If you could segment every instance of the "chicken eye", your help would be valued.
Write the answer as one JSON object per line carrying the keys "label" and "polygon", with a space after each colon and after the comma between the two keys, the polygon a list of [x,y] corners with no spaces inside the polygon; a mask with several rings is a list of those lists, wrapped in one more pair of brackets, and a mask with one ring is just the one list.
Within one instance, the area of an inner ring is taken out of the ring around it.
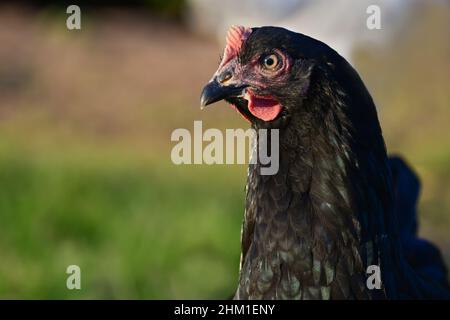
{"label": "chicken eye", "polygon": [[274,54],[271,54],[264,57],[262,63],[263,61],[263,67],[268,70],[274,70],[278,67],[280,63],[280,59],[278,55]]}

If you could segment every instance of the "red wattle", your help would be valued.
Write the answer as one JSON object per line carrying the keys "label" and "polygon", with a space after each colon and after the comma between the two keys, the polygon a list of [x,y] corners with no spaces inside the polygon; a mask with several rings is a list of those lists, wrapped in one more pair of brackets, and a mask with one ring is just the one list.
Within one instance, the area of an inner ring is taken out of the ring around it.
{"label": "red wattle", "polygon": [[260,96],[256,96],[252,94],[249,94],[248,104],[248,108],[251,113],[256,117],[262,120],[266,121],[270,121],[275,119],[279,114],[282,110],[282,107],[280,103],[274,99],[270,97]]}

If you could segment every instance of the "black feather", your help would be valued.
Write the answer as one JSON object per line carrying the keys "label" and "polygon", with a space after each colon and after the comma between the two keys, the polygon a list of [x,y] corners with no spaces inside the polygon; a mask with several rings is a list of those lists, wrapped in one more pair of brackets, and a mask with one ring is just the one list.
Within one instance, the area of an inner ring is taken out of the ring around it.
{"label": "black feather", "polygon": [[[239,284],[235,299],[359,299],[382,298],[450,298],[446,278],[446,270],[438,251],[433,245],[416,237],[415,205],[418,192],[413,173],[398,159],[388,160],[385,145],[372,98],[357,73],[348,62],[325,44],[309,37],[280,28],[254,28],[239,53],[239,63],[244,64],[250,63],[254,57],[275,49],[284,51],[293,61],[288,80],[283,83],[273,82],[268,90],[283,106],[283,112],[275,120],[266,122],[252,117],[253,128],[276,128],[280,130],[280,169],[274,176],[260,176],[260,163],[249,166],[245,214],[242,230],[242,256]],[[366,267],[373,264],[381,266],[382,290],[369,290],[366,285]],[[248,114],[245,101],[233,101],[242,112]]]}

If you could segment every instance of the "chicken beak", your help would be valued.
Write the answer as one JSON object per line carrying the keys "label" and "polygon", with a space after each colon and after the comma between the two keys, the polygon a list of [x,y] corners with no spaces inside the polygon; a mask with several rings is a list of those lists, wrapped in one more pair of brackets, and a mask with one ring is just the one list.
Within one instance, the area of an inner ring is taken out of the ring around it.
{"label": "chicken beak", "polygon": [[203,89],[200,99],[201,107],[202,109],[206,106],[221,100],[232,97],[236,97],[243,96],[244,92],[245,86],[227,85],[223,85],[219,84],[215,78],[209,82]]}

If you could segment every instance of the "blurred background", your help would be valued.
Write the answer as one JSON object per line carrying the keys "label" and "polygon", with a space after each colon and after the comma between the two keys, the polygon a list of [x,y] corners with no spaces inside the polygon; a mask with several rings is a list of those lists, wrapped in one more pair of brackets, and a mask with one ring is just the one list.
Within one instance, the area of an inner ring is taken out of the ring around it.
{"label": "blurred background", "polygon": [[[66,27],[66,5],[53,1],[2,1],[0,8],[0,298],[59,298],[63,299],[108,298],[135,299],[196,298],[226,298],[233,294],[237,282],[240,247],[240,229],[244,205],[245,165],[173,165],[170,159],[172,131],[177,128],[193,129],[193,120],[203,120],[203,128],[247,128],[248,124],[225,104],[201,112],[199,106],[200,91],[216,69],[227,27],[232,24],[285,26],[325,41],[348,59],[357,69],[374,97],[389,152],[404,156],[421,178],[423,187],[420,202],[420,235],[436,243],[450,264],[450,6],[448,1],[284,0],[241,0],[237,1],[199,0],[148,0],[106,5],[98,1],[80,2],[82,30],[69,31]],[[82,290],[66,289],[66,267],[72,264],[80,265]],[[367,30],[368,4],[378,4],[381,9],[381,30]]]}

